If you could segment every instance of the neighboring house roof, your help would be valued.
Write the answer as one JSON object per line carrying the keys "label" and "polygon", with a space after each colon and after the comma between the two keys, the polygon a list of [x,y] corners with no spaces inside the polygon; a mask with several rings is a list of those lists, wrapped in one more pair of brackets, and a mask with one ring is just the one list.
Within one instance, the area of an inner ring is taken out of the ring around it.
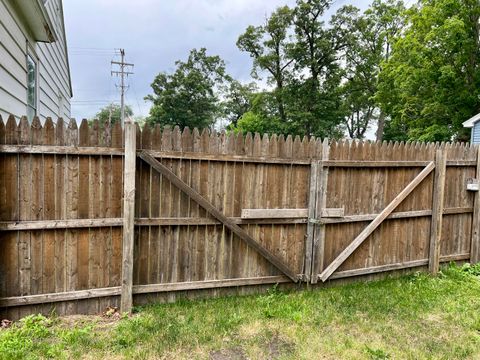
{"label": "neighboring house roof", "polygon": [[14,3],[25,20],[33,35],[35,40],[41,42],[53,42],[57,40],[51,20],[45,8],[43,0],[16,0]]}
{"label": "neighboring house roof", "polygon": [[480,120],[480,113],[476,115],[465,121],[462,125],[467,128],[472,128],[476,122]]}

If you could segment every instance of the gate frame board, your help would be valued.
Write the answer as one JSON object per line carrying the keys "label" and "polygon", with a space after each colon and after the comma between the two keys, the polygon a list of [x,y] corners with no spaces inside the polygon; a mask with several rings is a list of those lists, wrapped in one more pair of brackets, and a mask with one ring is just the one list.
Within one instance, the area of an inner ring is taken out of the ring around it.
{"label": "gate frame board", "polygon": [[272,253],[252,237],[243,229],[232,221],[200,194],[182,180],[166,166],[162,164],[146,150],[138,152],[137,156],[139,157],[162,175],[201,206],[209,213],[222,223],[229,229],[257,251],[268,261],[274,265],[279,270],[294,282],[298,282],[300,280],[298,275],[287,266],[282,259]]}
{"label": "gate frame board", "polygon": [[375,217],[375,218],[333,261],[332,261],[318,277],[324,282],[329,279],[329,278],[343,263],[381,224],[395,209],[435,168],[435,162],[431,161],[392,201]]}

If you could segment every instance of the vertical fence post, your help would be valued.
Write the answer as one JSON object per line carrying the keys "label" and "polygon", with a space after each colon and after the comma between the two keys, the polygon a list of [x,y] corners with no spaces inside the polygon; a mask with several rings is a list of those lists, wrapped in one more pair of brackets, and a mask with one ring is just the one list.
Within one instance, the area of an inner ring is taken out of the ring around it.
{"label": "vertical fence post", "polygon": [[[474,197],[474,206],[472,222],[472,231],[471,248],[470,263],[474,264],[480,262],[480,191],[476,191]],[[477,149],[476,177],[476,181],[480,181],[480,146],[478,146]]]}
{"label": "vertical fence post", "polygon": [[429,256],[429,271],[434,274],[438,273],[440,261],[440,245],[442,229],[442,225],[444,202],[445,176],[446,174],[446,153],[444,149],[437,149],[435,157],[435,170],[433,191],[432,214]]}
{"label": "vertical fence post", "polygon": [[318,184],[317,180],[319,161],[315,160],[312,160],[310,171],[309,197],[308,210],[307,239],[306,237],[305,255],[304,281],[309,282],[311,277],[312,265],[312,260],[314,237],[314,232],[315,228],[312,220],[315,219],[316,213],[317,189]]}
{"label": "vertical fence post", "polygon": [[[329,171],[328,167],[324,167],[323,162],[329,160],[330,146],[329,142],[327,138],[325,138],[322,144],[322,161],[319,162],[317,166],[316,206],[315,213],[315,218],[320,219],[322,215],[322,210],[326,207],[327,194],[328,172]],[[318,275],[323,269],[323,268],[325,237],[325,224],[315,224],[314,226],[312,259],[311,283],[315,285],[318,281]]]}
{"label": "vertical fence post", "polygon": [[124,188],[123,211],[123,234],[122,257],[122,275],[121,298],[121,312],[130,312],[132,307],[133,268],[134,227],[135,191],[136,141],[136,127],[132,118],[126,118],[124,130],[125,145],[124,150],[125,154],[124,161]]}

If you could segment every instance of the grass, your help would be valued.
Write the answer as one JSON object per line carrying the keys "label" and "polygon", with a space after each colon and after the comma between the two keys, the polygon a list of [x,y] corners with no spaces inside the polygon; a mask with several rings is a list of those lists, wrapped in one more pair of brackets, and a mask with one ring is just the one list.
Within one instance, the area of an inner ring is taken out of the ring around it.
{"label": "grass", "polygon": [[0,330],[0,359],[76,358],[141,359],[149,358],[182,359],[272,359],[480,359],[480,266],[467,265],[460,267],[451,265],[435,277],[419,273],[399,278],[306,291],[285,293],[273,288],[265,295],[176,302],[172,304],[161,304],[138,308],[135,315],[110,323],[99,317],[47,318],[40,315],[28,316],[5,330]]}

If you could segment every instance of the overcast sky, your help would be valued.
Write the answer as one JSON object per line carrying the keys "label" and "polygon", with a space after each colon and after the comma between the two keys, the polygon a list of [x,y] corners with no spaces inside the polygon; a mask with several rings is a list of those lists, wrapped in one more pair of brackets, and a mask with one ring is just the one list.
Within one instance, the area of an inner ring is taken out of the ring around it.
{"label": "overcast sky", "polygon": [[[171,72],[174,68],[174,62],[179,59],[186,59],[191,48],[206,47],[210,55],[218,55],[226,61],[228,72],[239,80],[248,81],[250,77],[251,61],[248,55],[238,50],[235,44],[238,37],[248,25],[260,25],[275,8],[282,5],[293,5],[295,0],[102,0],[64,0],[64,12],[74,97],[72,101],[72,116],[78,119],[91,117],[102,107],[112,101],[119,102],[120,95],[115,85],[119,81],[110,75],[111,66],[110,61],[119,58],[114,53],[114,48],[125,48],[127,62],[135,63],[134,74],[127,80],[130,87],[126,95],[127,104],[131,105],[135,115],[147,115],[150,104],[142,99],[151,92],[150,85],[157,73],[164,71]],[[331,11],[343,5],[350,3],[364,9],[370,0],[338,0]]]}

